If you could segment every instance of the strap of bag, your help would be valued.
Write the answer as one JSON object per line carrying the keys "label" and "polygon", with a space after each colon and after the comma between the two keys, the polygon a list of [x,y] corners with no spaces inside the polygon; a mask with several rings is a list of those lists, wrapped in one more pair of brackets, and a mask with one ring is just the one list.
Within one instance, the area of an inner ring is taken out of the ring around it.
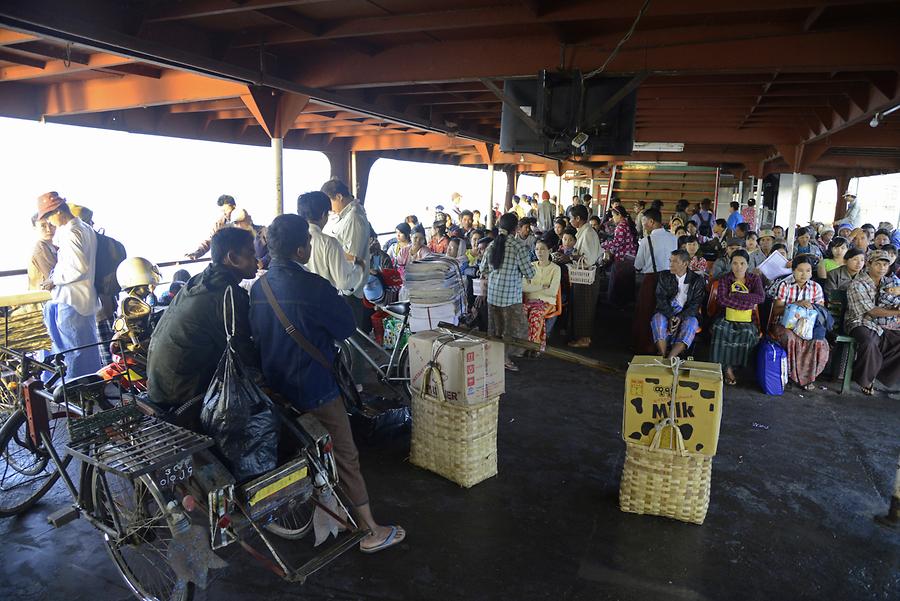
{"label": "strap of bag", "polygon": [[332,364],[324,357],[320,351],[301,334],[291,322],[276,299],[265,274],[259,280],[260,284],[268,302],[285,331],[302,349],[329,371],[333,372],[334,368]]}
{"label": "strap of bag", "polygon": [[650,250],[652,266],[653,266],[653,271],[656,272],[658,271],[657,266],[655,259],[655,254],[652,243],[652,231],[647,237],[648,245]]}

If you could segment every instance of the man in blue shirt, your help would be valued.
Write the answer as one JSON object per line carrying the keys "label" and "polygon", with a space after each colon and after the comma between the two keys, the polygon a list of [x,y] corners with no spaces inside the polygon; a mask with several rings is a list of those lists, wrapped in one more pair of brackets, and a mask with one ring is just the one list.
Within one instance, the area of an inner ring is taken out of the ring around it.
{"label": "man in blue shirt", "polygon": [[729,216],[726,221],[727,227],[729,230],[734,231],[737,225],[744,222],[743,216],[740,214],[739,207],[739,203],[735,201],[730,203],[730,208],[731,212]]}
{"label": "man in blue shirt", "polygon": [[274,299],[298,333],[314,347],[329,366],[321,363],[288,334],[267,297],[262,279],[251,288],[250,323],[254,341],[259,348],[263,374],[268,384],[297,408],[316,417],[331,435],[342,488],[349,499],[354,513],[372,532],[359,543],[361,551],[371,553],[399,543],[405,538],[405,531],[398,526],[381,526],[376,523],[370,508],[367,489],[360,471],[358,452],[354,443],[345,407],[332,368],[335,356],[335,342],[349,337],[356,329],[351,307],[342,300],[337,291],[327,280],[306,270],[303,265],[308,262],[311,252],[308,222],[298,215],[286,214],[277,217],[268,228],[269,251],[272,257],[265,281],[271,288]]}

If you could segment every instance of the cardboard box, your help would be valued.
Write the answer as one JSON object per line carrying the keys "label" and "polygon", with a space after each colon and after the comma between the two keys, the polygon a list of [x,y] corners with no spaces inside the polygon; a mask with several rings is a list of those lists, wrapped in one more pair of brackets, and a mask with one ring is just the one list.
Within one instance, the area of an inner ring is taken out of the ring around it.
{"label": "cardboard box", "polygon": [[[716,454],[722,410],[723,379],[720,365],[716,363],[685,361],[679,373],[676,401],[675,421],[682,433],[687,451],[712,456]],[[673,371],[666,360],[656,356],[639,356],[633,358],[626,375],[622,434],[624,440],[649,446],[657,423],[668,417],[673,379]],[[669,448],[671,435],[670,431],[663,436],[660,447]]]}
{"label": "cardboard box", "polygon": [[[451,402],[464,405],[484,402],[505,393],[504,344],[475,337],[464,337],[440,330],[430,330],[413,334],[408,341],[411,384],[413,392],[420,392],[427,364],[433,360],[440,366],[446,399]],[[437,395],[437,386],[431,385],[429,394]]]}

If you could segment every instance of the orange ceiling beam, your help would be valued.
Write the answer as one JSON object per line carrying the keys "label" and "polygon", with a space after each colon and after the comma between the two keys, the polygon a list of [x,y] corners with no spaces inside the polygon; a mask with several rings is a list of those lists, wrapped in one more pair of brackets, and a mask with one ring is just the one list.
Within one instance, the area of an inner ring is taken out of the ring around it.
{"label": "orange ceiling beam", "polygon": [[39,38],[34,35],[4,29],[0,29],[0,46],[7,46],[36,40]]}
{"label": "orange ceiling beam", "polygon": [[105,53],[94,53],[89,56],[87,62],[82,64],[70,61],[68,66],[64,60],[54,60],[47,62],[43,68],[22,65],[0,68],[0,82],[38,79],[44,77],[72,74],[81,72],[134,64],[138,61],[134,59]]}
{"label": "orange ceiling beam", "polygon": [[50,84],[46,90],[46,102],[42,113],[47,117],[128,109],[134,108],[241,97],[247,90],[246,86],[239,84],[179,71],[165,71],[158,80],[134,75],[128,76],[77,81],[69,81]]}
{"label": "orange ceiling beam", "polygon": [[351,141],[350,151],[365,151],[386,150],[419,148],[436,150],[464,146],[471,146],[474,142],[449,137],[442,134],[423,134],[383,135],[372,135],[362,136]]}

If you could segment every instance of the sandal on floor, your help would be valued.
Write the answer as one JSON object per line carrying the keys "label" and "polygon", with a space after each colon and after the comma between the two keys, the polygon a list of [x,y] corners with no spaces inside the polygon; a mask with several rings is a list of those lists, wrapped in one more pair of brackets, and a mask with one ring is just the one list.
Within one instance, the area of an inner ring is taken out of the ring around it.
{"label": "sandal on floor", "polygon": [[519,371],[519,367],[514,363],[510,362],[506,362],[505,365],[505,369],[512,372],[517,372]]}
{"label": "sandal on floor", "polygon": [[867,387],[861,387],[861,390],[864,395],[869,396],[873,396],[874,392],[874,384]]}
{"label": "sandal on floor", "polygon": [[734,378],[727,378],[727,376],[724,380],[725,385],[733,386],[737,385],[737,380]]}
{"label": "sandal on floor", "polygon": [[802,390],[807,391],[811,391],[815,389],[815,383],[811,383],[800,387]]}
{"label": "sandal on floor", "polygon": [[385,549],[400,543],[405,539],[405,532],[400,526],[391,526],[391,530],[389,534],[383,542],[373,547],[364,547],[360,543],[360,552],[371,554]]}

